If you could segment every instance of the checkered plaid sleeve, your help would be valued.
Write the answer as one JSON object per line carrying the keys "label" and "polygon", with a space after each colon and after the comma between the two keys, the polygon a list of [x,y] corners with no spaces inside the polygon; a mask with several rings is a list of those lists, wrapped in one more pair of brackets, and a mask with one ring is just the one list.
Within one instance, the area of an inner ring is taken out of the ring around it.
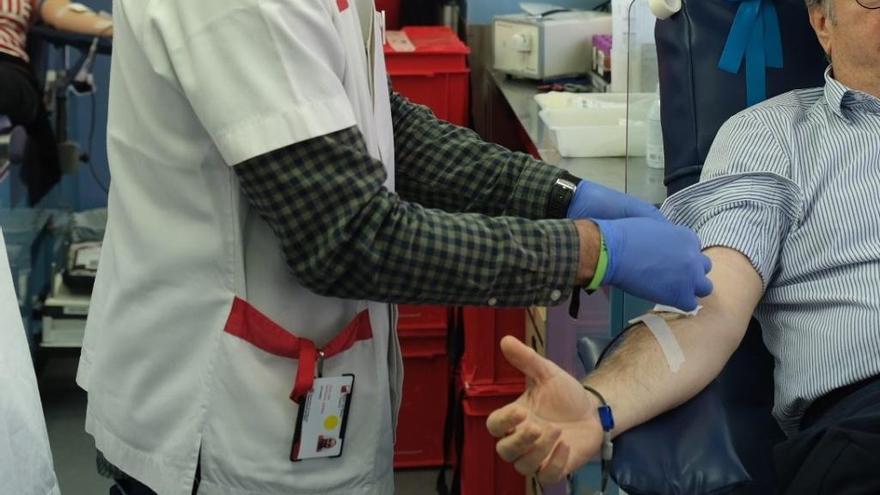
{"label": "checkered plaid sleeve", "polygon": [[498,145],[485,142],[474,131],[439,120],[427,107],[414,104],[393,91],[391,96],[395,143],[396,186],[403,199],[452,212],[477,212],[492,216],[513,216],[535,219],[546,218],[546,210],[552,187],[564,170],[536,160],[527,154],[513,152]]}
{"label": "checkered plaid sleeve", "polygon": [[361,133],[354,128],[298,143],[234,166],[246,198],[276,233],[291,270],[303,285],[320,294],[336,297],[416,304],[459,304],[513,306],[546,305],[560,300],[574,285],[579,253],[578,235],[573,222],[566,220],[530,220],[512,217],[490,217],[474,213],[454,214],[404,201],[382,186],[387,176],[382,163],[369,157]]}

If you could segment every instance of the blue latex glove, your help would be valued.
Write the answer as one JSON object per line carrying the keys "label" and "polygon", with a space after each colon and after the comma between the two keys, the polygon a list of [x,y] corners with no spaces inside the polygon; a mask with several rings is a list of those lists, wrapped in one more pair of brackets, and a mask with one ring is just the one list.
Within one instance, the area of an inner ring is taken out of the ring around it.
{"label": "blue latex glove", "polygon": [[664,221],[665,219],[660,211],[652,205],[639,199],[633,197],[598,184],[583,180],[578,185],[569,206],[567,217],[571,219],[614,219],[634,217],[644,217]]}
{"label": "blue latex glove", "polygon": [[713,285],[706,275],[711,269],[711,261],[701,251],[701,244],[695,233],[688,228],[645,218],[628,218],[616,220],[594,220],[602,233],[607,247],[609,261],[603,284],[617,287],[633,295],[658,303],[689,311],[696,309],[698,297],[708,296],[713,291]]}

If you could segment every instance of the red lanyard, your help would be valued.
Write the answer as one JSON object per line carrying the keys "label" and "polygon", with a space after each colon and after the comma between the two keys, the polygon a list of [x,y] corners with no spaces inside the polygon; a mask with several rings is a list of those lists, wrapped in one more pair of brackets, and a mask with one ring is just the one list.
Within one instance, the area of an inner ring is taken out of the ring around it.
{"label": "red lanyard", "polygon": [[290,399],[299,403],[312,388],[315,376],[315,371],[320,359],[330,358],[351,348],[356,342],[373,338],[368,310],[361,311],[334,339],[321,349],[317,349],[313,341],[296,336],[274,322],[245,301],[236,297],[233,303],[225,328],[225,332],[235,336],[270,354],[285,358],[298,359],[298,366]]}

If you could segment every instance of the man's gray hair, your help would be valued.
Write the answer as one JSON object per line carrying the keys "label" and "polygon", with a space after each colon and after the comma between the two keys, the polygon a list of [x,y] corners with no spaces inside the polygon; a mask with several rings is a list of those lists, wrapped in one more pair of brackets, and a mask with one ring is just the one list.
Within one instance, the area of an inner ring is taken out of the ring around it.
{"label": "man's gray hair", "polygon": [[805,0],[806,5],[809,10],[816,8],[824,8],[827,16],[833,24],[836,21],[833,6],[834,0]]}
{"label": "man's gray hair", "polygon": [[833,4],[833,0],[805,0],[806,5],[809,10],[815,7],[824,7],[829,14],[832,12]]}

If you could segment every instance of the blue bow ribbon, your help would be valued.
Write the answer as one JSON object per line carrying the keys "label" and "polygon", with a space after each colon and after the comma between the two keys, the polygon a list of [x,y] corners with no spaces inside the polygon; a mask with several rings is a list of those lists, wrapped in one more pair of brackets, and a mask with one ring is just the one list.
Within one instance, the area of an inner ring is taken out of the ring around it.
{"label": "blue bow ribbon", "polygon": [[749,107],[766,99],[766,71],[767,67],[779,69],[783,67],[783,59],[781,35],[778,15],[773,0],[726,0],[739,3],[739,7],[718,65],[720,69],[733,74],[738,74],[744,59],[746,66],[747,100]]}

